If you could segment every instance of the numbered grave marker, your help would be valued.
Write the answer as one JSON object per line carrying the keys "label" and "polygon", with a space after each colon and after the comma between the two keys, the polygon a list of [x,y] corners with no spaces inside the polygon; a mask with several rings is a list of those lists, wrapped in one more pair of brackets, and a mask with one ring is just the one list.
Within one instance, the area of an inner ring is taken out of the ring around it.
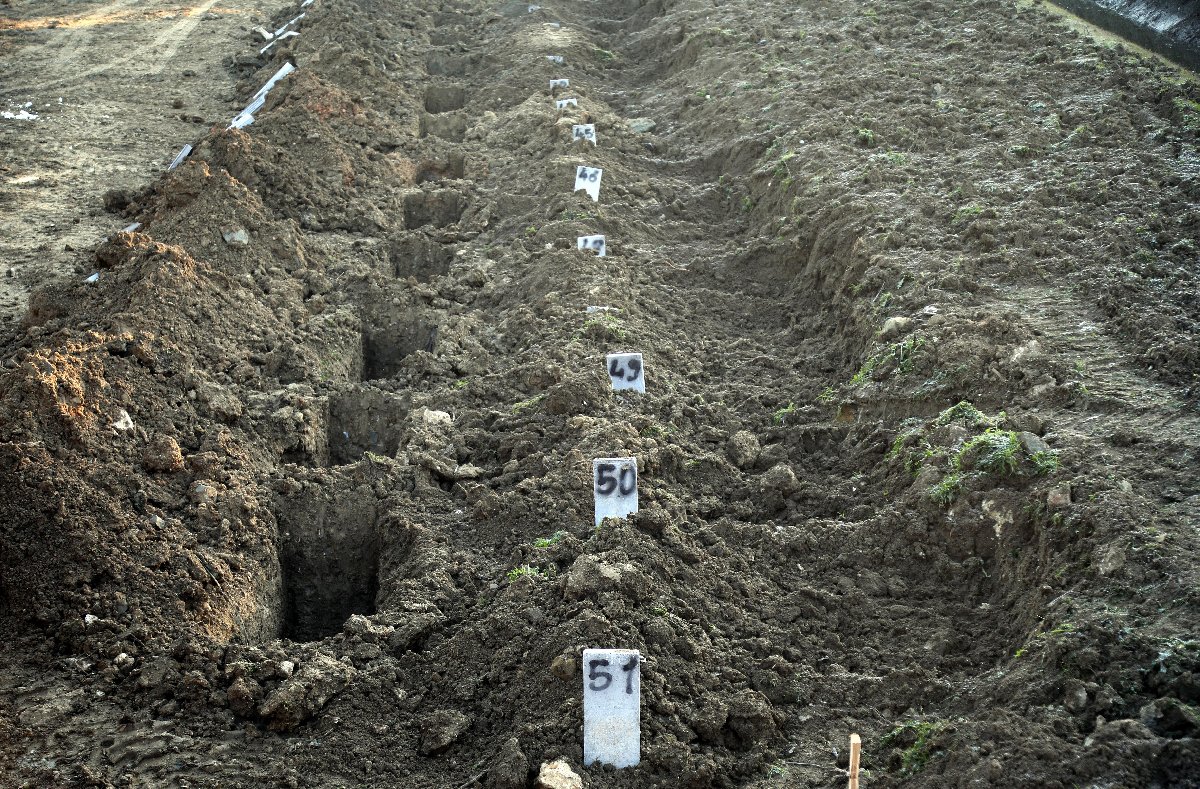
{"label": "numbered grave marker", "polygon": [[573,106],[578,107],[578,99],[571,97],[573,98],[560,99],[555,102],[557,109],[564,109],[569,106]]}
{"label": "numbered grave marker", "polygon": [[593,145],[597,145],[597,138],[594,124],[577,124],[572,127],[573,140],[580,140],[582,139],[590,141]]}
{"label": "numbered grave marker", "polygon": [[558,88],[565,88],[569,87],[569,79],[551,79],[549,82],[550,89],[552,91]]}
{"label": "numbered grave marker", "polygon": [[584,166],[579,166],[576,171],[576,175],[574,191],[584,190],[595,202],[598,202],[601,182],[603,172],[602,168],[591,168]]}
{"label": "numbered grave marker", "polygon": [[560,65],[564,63],[564,57],[560,55],[546,55],[545,58],[549,61],[556,64],[560,64]]}
{"label": "numbered grave marker", "polygon": [[285,64],[255,93],[256,97],[267,94],[275,85],[275,84],[297,69],[291,62]]}
{"label": "numbered grave marker", "polygon": [[540,5],[529,4],[527,7],[527,12],[530,13],[536,12],[542,8]]}
{"label": "numbered grave marker", "polygon": [[139,222],[135,222],[130,224],[123,228],[121,232],[130,233],[135,232],[141,228],[142,224]]}
{"label": "numbered grave marker", "polygon": [[628,391],[645,392],[645,381],[642,354],[638,353],[620,353],[607,355],[606,360],[613,391]]}
{"label": "numbered grave marker", "polygon": [[638,511],[637,472],[636,458],[603,458],[593,460],[593,475],[595,508],[594,521],[598,527],[605,518],[624,518]]}
{"label": "numbered grave marker", "polygon": [[584,765],[589,766],[598,762],[620,768],[637,766],[640,760],[640,674],[642,660],[638,650],[614,649],[585,649],[583,653],[584,709]]}
{"label": "numbered grave marker", "polygon": [[190,144],[185,144],[180,151],[170,163],[167,169],[172,170],[179,166],[193,150],[193,146]]}
{"label": "numbered grave marker", "polygon": [[591,250],[596,252],[598,257],[605,257],[606,253],[606,240],[604,235],[594,235],[590,236],[585,236],[577,237],[577,248],[580,250]]}

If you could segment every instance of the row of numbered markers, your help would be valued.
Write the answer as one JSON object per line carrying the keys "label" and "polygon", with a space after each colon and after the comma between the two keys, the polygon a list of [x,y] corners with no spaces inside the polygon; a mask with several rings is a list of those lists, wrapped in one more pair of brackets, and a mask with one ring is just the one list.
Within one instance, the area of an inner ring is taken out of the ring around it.
{"label": "row of numbered markers", "polygon": [[[583,655],[584,673],[584,764],[605,763],[619,768],[637,766],[640,762],[640,683],[641,655],[636,649],[585,649]],[[597,527],[607,518],[623,518],[638,511],[637,471],[636,457],[594,459],[593,464],[594,520]],[[606,356],[607,370],[613,391],[645,392],[644,364],[641,353],[613,353]],[[581,165],[576,168],[574,192],[583,191],[598,203],[603,169]],[[577,249],[593,251],[602,258],[606,253],[606,240],[604,234],[577,237]],[[595,124],[577,124],[572,127],[572,140],[598,143]],[[579,105],[577,97],[554,99],[557,110]],[[549,83],[552,97],[558,89],[569,89],[569,79],[552,79]],[[547,59],[556,64],[563,64],[562,56],[548,55]],[[588,312],[603,309],[589,307]],[[529,6],[531,13],[539,7]]]}

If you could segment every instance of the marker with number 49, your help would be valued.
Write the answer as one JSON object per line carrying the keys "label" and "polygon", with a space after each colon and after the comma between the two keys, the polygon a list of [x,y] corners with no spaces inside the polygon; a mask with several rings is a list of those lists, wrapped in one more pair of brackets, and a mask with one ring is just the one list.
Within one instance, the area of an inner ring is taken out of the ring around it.
{"label": "marker with number 49", "polygon": [[618,353],[607,355],[606,360],[609,377],[614,391],[628,391],[645,392],[645,380],[642,353]]}
{"label": "marker with number 49", "polygon": [[585,236],[577,237],[577,248],[580,250],[591,250],[596,252],[598,257],[606,257],[606,239],[604,235],[593,235],[591,236]]}

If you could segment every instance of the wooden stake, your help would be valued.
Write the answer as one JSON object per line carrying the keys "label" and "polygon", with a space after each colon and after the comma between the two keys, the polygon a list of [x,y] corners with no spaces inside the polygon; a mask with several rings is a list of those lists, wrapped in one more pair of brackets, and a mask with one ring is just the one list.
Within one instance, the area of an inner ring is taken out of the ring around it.
{"label": "wooden stake", "polygon": [[861,752],[861,737],[857,734],[850,734],[849,782],[848,789],[859,789],[859,775]]}

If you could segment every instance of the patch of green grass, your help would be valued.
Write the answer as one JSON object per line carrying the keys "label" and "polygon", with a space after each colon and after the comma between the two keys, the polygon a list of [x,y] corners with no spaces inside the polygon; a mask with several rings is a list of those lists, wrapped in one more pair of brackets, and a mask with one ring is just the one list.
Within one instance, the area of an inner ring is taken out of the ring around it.
{"label": "patch of green grass", "polygon": [[539,229],[535,226],[528,226],[525,230],[525,234],[528,238],[536,235]]}
{"label": "patch of green grass", "polygon": [[539,394],[528,399],[517,403],[512,406],[511,411],[514,414],[518,414],[534,406],[545,398],[545,394]]}
{"label": "patch of green grass", "polygon": [[960,472],[955,471],[948,474],[940,481],[931,487],[928,492],[931,499],[943,507],[949,506],[957,497],[962,488],[963,476]]}
{"label": "patch of green grass", "polygon": [[754,206],[754,202],[749,195],[743,197],[741,204],[742,212],[749,212]]}
{"label": "patch of green grass", "polygon": [[897,373],[904,374],[910,372],[914,364],[914,359],[919,350],[925,345],[925,339],[916,334],[900,342],[893,344],[878,354],[867,359],[850,380],[850,385],[857,387],[867,383],[875,369],[886,361],[893,360],[897,361]]}
{"label": "patch of green grass", "polygon": [[876,143],[876,138],[874,132],[868,128],[858,128],[856,134],[856,141],[858,145],[865,147],[875,147]]}
{"label": "patch of green grass", "polygon": [[952,224],[964,224],[983,214],[984,208],[977,204],[971,204],[958,208],[952,218]]}
{"label": "patch of green grass", "polygon": [[625,332],[618,318],[610,313],[605,312],[588,318],[574,338],[578,339],[582,336],[587,336],[599,340],[624,340]]}
{"label": "patch of green grass", "polygon": [[784,425],[787,418],[797,411],[797,405],[793,402],[789,402],[787,406],[781,408],[775,411],[772,418],[772,422],[777,425]]}
{"label": "patch of green grass", "polygon": [[541,579],[546,577],[545,573],[540,569],[527,565],[522,565],[508,571],[506,577],[509,582],[513,582],[522,577],[530,577],[536,579]]}
{"label": "patch of green grass", "polygon": [[613,52],[598,47],[594,47],[592,51],[593,56],[601,62],[612,62],[616,57]]}
{"label": "patch of green grass", "polygon": [[562,530],[558,530],[548,537],[535,539],[532,545],[536,548],[546,549],[553,546],[565,539],[568,533]]}
{"label": "patch of green grass", "polygon": [[451,385],[451,388],[455,390],[460,390],[464,388],[469,384],[468,379],[464,378],[455,380]]}
{"label": "patch of green grass", "polygon": [[921,771],[928,763],[934,754],[932,739],[945,728],[945,721],[919,721],[913,720],[903,722],[882,738],[881,743],[886,746],[899,746],[906,742],[912,742],[900,752],[902,775],[913,775]]}
{"label": "patch of green grass", "polygon": [[833,386],[827,386],[817,397],[817,401],[825,405],[833,405],[836,401],[837,392]]}
{"label": "patch of green grass", "polygon": [[1030,460],[1034,467],[1034,473],[1039,476],[1050,475],[1058,472],[1060,468],[1060,462],[1057,451],[1052,450],[1044,450],[1033,453],[1030,457]]}
{"label": "patch of green grass", "polygon": [[982,433],[967,441],[954,458],[953,464],[956,469],[961,469],[967,461],[972,461],[974,467],[994,474],[1015,474],[1019,469],[1022,445],[1016,433],[990,427]]}
{"label": "patch of green grass", "polygon": [[998,422],[994,419],[990,418],[968,401],[963,400],[940,413],[934,423],[934,427],[943,427],[959,420],[971,427],[983,427],[994,426]]}

